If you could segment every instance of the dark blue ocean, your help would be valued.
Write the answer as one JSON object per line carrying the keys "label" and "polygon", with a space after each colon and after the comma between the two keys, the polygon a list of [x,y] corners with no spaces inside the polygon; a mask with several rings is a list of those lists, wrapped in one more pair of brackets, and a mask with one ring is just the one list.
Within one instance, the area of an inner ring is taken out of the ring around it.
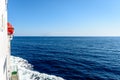
{"label": "dark blue ocean", "polygon": [[21,57],[27,60],[33,65],[34,65],[34,70],[38,71],[42,73],[59,76],[67,80],[120,80],[120,37],[14,37],[14,38],[12,41],[12,55],[16,56]]}

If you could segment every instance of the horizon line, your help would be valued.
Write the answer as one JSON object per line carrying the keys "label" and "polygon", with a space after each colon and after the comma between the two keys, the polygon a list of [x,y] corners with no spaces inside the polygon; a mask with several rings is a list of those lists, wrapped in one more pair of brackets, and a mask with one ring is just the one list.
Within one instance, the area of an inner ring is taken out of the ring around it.
{"label": "horizon line", "polygon": [[55,36],[44,36],[38,35],[40,36],[36,35],[14,35],[14,37],[120,37],[120,36],[90,36],[92,35],[88,36],[83,35],[81,36],[72,36],[68,35],[62,36],[63,35],[59,36],[61,35]]}

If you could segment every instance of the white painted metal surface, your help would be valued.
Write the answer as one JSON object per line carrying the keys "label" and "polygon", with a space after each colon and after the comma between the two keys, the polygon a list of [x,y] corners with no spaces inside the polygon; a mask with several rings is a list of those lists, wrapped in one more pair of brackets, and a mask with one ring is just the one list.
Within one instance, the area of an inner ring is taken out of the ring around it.
{"label": "white painted metal surface", "polygon": [[9,63],[10,59],[9,61],[10,53],[10,48],[9,43],[10,45],[9,41],[10,43],[7,33],[7,0],[0,0],[0,80],[9,80],[10,78],[9,74],[8,73],[8,72],[10,68],[9,66],[11,65]]}

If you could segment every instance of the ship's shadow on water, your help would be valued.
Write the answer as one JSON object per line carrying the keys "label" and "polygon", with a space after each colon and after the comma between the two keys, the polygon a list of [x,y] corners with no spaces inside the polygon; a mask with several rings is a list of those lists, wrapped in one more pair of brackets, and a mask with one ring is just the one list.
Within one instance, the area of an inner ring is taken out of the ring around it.
{"label": "ship's shadow on water", "polygon": [[34,66],[33,69],[42,73],[46,73],[46,74],[58,76],[63,78],[67,80],[120,80],[120,38],[118,37],[14,37],[14,39],[12,42],[12,55],[21,57],[27,60],[28,60],[28,62]]}

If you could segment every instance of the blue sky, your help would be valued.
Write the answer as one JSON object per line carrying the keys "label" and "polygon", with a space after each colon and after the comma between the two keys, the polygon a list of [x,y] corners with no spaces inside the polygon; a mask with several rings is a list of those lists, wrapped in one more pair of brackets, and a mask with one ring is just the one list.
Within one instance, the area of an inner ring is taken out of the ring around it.
{"label": "blue sky", "polygon": [[13,24],[13,25],[15,28],[15,35],[18,36],[120,36],[120,0],[8,0],[8,21]]}

